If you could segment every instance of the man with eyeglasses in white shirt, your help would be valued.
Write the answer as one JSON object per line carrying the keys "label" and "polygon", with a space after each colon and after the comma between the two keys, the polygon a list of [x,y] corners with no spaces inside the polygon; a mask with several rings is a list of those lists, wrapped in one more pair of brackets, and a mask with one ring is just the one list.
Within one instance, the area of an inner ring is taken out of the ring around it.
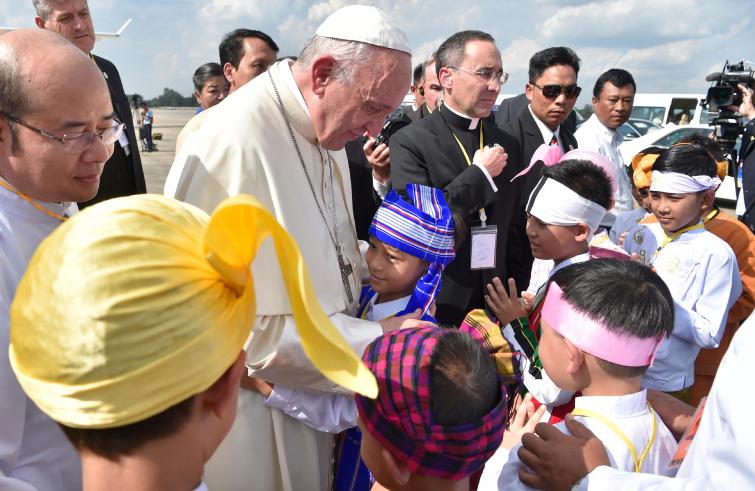
{"label": "man with eyeglasses in white shirt", "polygon": [[0,36],[0,128],[0,354],[0,487],[3,491],[56,490],[81,490],[80,460],[58,426],[38,409],[24,394],[10,368],[8,356],[9,330],[9,308],[27,265],[39,243],[77,210],[76,202],[91,200],[97,193],[101,173],[124,126],[115,117],[107,86],[101,73],[86,55],[60,36],[42,29],[14,31]]}

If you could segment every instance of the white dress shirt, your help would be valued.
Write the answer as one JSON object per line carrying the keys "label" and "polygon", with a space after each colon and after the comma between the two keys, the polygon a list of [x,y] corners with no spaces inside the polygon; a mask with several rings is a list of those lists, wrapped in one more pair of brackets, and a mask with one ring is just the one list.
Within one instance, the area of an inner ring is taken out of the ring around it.
{"label": "white dress shirt", "polygon": [[[571,150],[571,148],[565,149],[562,141],[560,137],[560,125],[555,128],[555,130],[551,130],[536,116],[532,110],[531,105],[528,105],[528,109],[541,133],[543,140],[546,145],[549,145],[553,137],[555,137],[559,145],[564,152]],[[529,162],[525,162],[525,165],[529,165]]]}
{"label": "white dress shirt", "polygon": [[604,156],[615,166],[617,191],[613,194],[614,206],[606,215],[600,225],[611,227],[620,213],[634,209],[634,202],[632,194],[632,185],[626,170],[626,166],[619,150],[619,146],[623,141],[623,137],[620,133],[605,126],[601,123],[595,114],[594,114],[578,128],[575,134],[580,149],[596,152]]}
{"label": "white dress shirt", "polygon": [[657,352],[654,362],[643,377],[643,385],[648,388],[669,392],[685,389],[694,383],[694,363],[700,348],[717,348],[721,340],[729,310],[742,292],[742,284],[736,257],[728,244],[703,228],[687,231],[656,253],[666,235],[659,223],[639,224],[627,233],[623,248],[629,253],[637,253],[642,262],[653,267],[669,288],[675,304],[674,327],[671,336],[663,341]]}
{"label": "white dress shirt", "polygon": [[[638,457],[649,444],[653,426],[655,423],[655,437],[640,468],[642,473],[673,475],[673,470],[668,470],[667,465],[677,446],[677,442],[657,414],[652,415],[646,403],[646,391],[642,390],[636,393],[622,396],[584,396],[575,398],[575,409],[586,409],[601,414],[619,427],[632,443]],[[632,472],[635,467],[628,445],[600,419],[588,416],[576,416],[576,419],[593,432],[605,445],[610,463],[613,468]],[[497,468],[490,463],[500,463],[500,459],[492,458],[485,467],[481,481],[488,484],[478,487],[479,491],[498,490],[532,490],[518,479],[518,472],[522,464],[518,457],[517,452],[521,444],[508,451],[508,458],[502,468]],[[570,434],[564,422],[554,425],[563,433]],[[497,487],[491,486],[497,474]],[[609,486],[601,489],[611,489]]]}
{"label": "white dress shirt", "polygon": [[[15,292],[30,259],[40,242],[61,224],[60,220],[47,215],[4,187],[0,188],[0,490],[6,491],[53,490],[80,490],[82,485],[79,457],[56,423],[38,409],[22,390],[10,366],[8,357],[9,335],[9,311]],[[78,211],[75,203],[38,203],[54,213],[69,216]]]}
{"label": "white dress shirt", "polygon": [[579,490],[643,491],[656,490],[662,491],[677,490],[695,491],[712,490],[749,490],[755,487],[755,427],[752,423],[752,409],[755,405],[755,391],[751,390],[746,380],[755,370],[755,316],[751,316],[739,329],[721,363],[711,389],[698,431],[675,478],[627,472],[606,466],[598,467],[579,483]]}

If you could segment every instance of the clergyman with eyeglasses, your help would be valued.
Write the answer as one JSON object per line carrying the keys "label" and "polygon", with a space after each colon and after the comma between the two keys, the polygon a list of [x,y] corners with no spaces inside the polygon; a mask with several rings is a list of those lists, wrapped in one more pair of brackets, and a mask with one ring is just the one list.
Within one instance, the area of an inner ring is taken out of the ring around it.
{"label": "clergyman with eyeglasses", "polygon": [[[445,270],[439,295],[436,302],[438,322],[458,325],[471,309],[484,307],[484,285],[494,276],[507,277],[507,232],[514,207],[514,185],[509,182],[514,174],[506,162],[519,161],[516,142],[500,130],[493,121],[492,109],[503,84],[507,81],[508,75],[502,68],[500,53],[492,36],[482,31],[463,31],[452,35],[441,44],[435,55],[436,74],[443,91],[442,103],[437,110],[397,132],[390,141],[392,182],[395,190],[404,190],[407,184],[423,184],[443,189],[447,204],[458,213],[470,230],[457,252],[456,258]],[[488,255],[484,249],[495,251]],[[485,232],[478,237],[478,230]]]}
{"label": "clergyman with eyeglasses", "polygon": [[[574,51],[567,47],[551,47],[534,54],[529,60],[528,81],[524,91],[530,103],[518,118],[502,126],[503,131],[513,137],[516,142],[521,160],[511,162],[519,171],[528,166],[535,150],[543,144],[558,145],[565,152],[577,148],[578,144],[573,132],[564,123],[573,109],[581,90],[577,83],[577,77],[580,67],[580,59]],[[533,260],[525,230],[526,224],[525,206],[530,194],[540,179],[542,163],[538,163],[525,175],[517,179],[518,207],[509,232],[511,242],[518,248],[509,252],[520,259],[509,273],[516,281],[518,291],[525,291],[529,284]]]}
{"label": "clergyman with eyeglasses", "polygon": [[52,489],[64,491],[81,489],[81,474],[79,457],[56,423],[44,414],[25,396],[9,366],[8,351],[10,304],[28,263],[40,242],[77,211],[76,203],[92,199],[97,193],[102,171],[124,126],[115,117],[106,83],[101,73],[88,57],[62,37],[44,30],[17,30],[0,36],[0,182],[0,489]]}

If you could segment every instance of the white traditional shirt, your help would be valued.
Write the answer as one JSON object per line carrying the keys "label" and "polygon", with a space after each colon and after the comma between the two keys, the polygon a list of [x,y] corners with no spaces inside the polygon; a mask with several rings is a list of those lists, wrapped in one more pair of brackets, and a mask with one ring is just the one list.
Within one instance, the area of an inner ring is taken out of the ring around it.
{"label": "white traditional shirt", "polygon": [[[648,445],[655,424],[655,436],[646,457],[640,467],[642,473],[673,475],[674,471],[666,467],[677,447],[677,442],[658,415],[650,412],[646,400],[646,390],[623,396],[584,396],[575,398],[575,410],[583,409],[600,414],[616,425],[631,442],[638,458]],[[613,468],[632,472],[636,467],[627,443],[602,421],[594,416],[575,416],[576,420],[583,424],[601,440],[606,448],[609,461]],[[497,474],[497,486],[478,487],[479,491],[498,490],[532,490],[518,479],[518,472],[522,464],[518,457],[517,452],[521,444],[508,451],[508,458],[502,468],[490,464],[500,463],[500,459],[493,457],[485,466],[481,482],[492,483]],[[554,425],[565,434],[570,434],[564,421]],[[609,486],[601,489],[611,489]]]}
{"label": "white traditional shirt", "polygon": [[[79,456],[56,423],[38,409],[22,390],[10,366],[8,357],[9,337],[9,311],[17,287],[33,254],[40,242],[61,224],[60,220],[47,215],[5,188],[0,186],[0,487],[3,491],[56,490],[80,490],[82,485]],[[48,203],[36,202],[56,214],[70,216],[77,211],[76,203]]]}
{"label": "white traditional shirt", "polygon": [[615,167],[617,189],[613,196],[614,206],[606,215],[600,225],[611,227],[620,213],[634,209],[634,202],[632,194],[632,186],[619,147],[623,141],[623,136],[617,131],[609,128],[602,124],[594,113],[576,130],[575,135],[580,149],[596,152],[607,158]]}
{"label": "white traditional shirt", "polygon": [[683,490],[687,491],[730,490],[752,490],[755,480],[755,427],[752,423],[752,409],[755,405],[755,391],[742,384],[755,370],[755,316],[751,316],[738,330],[720,365],[707,400],[699,428],[675,478],[629,473],[605,466],[598,467],[580,482],[578,489],[594,491],[609,489],[616,491]]}
{"label": "white traditional shirt", "polygon": [[[357,416],[356,405],[353,397],[336,394],[330,394],[316,393],[302,389],[291,388],[277,383],[268,399],[264,402],[266,406],[276,408],[316,430],[331,433],[339,433],[353,427],[357,426]],[[404,310],[412,296],[407,296],[392,301],[376,304],[378,295],[374,295],[366,309],[365,320],[377,322]]]}
{"label": "white traditional shirt", "polygon": [[659,250],[666,235],[659,223],[638,225],[629,231],[624,243],[625,250],[630,253],[637,253],[643,263],[652,266],[667,285],[674,299],[674,327],[671,336],[662,342],[653,364],[643,377],[643,385],[648,388],[669,392],[681,390],[692,385],[694,381],[694,362],[700,348],[716,348],[721,340],[729,310],[741,293],[742,285],[736,257],[728,244],[703,228],[689,230]]}

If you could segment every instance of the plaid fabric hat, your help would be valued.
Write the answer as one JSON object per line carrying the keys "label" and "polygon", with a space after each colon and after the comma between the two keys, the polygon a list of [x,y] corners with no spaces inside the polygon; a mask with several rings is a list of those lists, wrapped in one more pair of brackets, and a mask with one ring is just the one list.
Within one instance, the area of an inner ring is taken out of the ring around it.
{"label": "plaid fabric hat", "polygon": [[459,480],[470,475],[482,466],[500,446],[503,436],[506,407],[506,398],[502,390],[498,403],[478,421],[456,426],[443,426],[436,422],[431,410],[430,365],[431,357],[439,338],[452,331],[438,328],[402,329],[379,337],[366,348],[363,360],[378,380],[379,397],[375,400],[355,395],[360,420],[364,428],[398,460],[405,463],[411,472],[451,480]]}
{"label": "plaid fabric hat", "polygon": [[483,348],[490,353],[496,364],[496,368],[505,385],[513,385],[521,383],[522,379],[521,372],[521,358],[523,354],[515,350],[503,335],[500,325],[491,319],[483,309],[475,309],[469,312],[459,327],[460,331],[469,334],[480,343]]}

